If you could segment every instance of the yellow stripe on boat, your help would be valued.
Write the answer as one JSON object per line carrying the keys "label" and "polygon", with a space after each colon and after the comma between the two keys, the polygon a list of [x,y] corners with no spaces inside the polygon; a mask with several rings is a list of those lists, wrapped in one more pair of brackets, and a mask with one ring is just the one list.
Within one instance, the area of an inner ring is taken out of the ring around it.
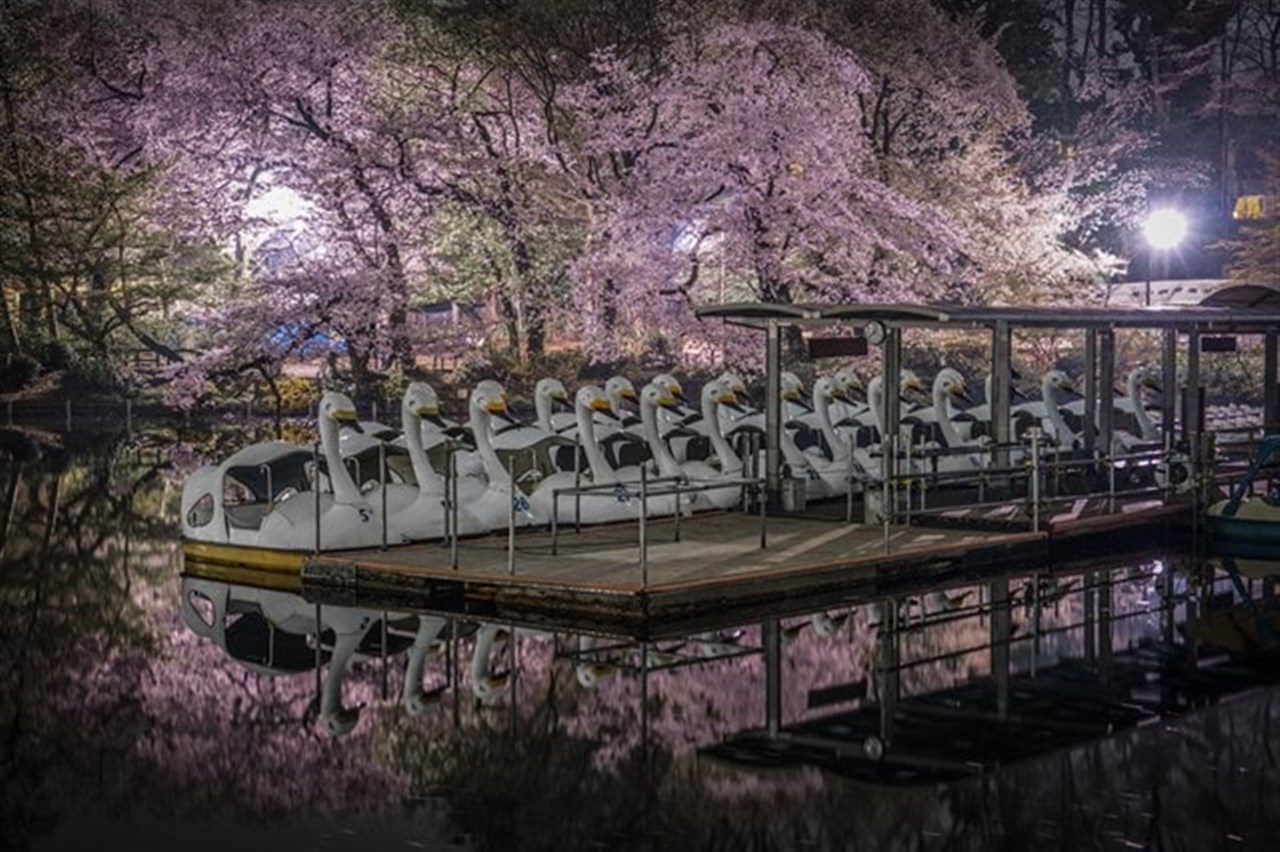
{"label": "yellow stripe on boat", "polygon": [[301,590],[301,575],[297,573],[289,573],[273,570],[207,563],[192,560],[188,560],[184,566],[183,576],[228,583],[237,585],[299,594]]}
{"label": "yellow stripe on boat", "polygon": [[309,552],[273,549],[195,541],[183,541],[184,560],[213,565],[221,565],[299,575],[306,559],[310,556]]}

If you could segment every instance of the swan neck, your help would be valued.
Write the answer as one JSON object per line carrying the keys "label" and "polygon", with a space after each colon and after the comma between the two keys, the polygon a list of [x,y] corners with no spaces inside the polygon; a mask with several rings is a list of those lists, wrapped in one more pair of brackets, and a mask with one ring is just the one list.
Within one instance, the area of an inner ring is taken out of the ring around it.
{"label": "swan neck", "polygon": [[594,422],[594,412],[586,406],[580,404],[575,407],[575,414],[577,426],[578,441],[587,459],[591,478],[593,482],[598,483],[612,481],[616,478],[606,462],[595,435]]}
{"label": "swan neck", "polygon": [[935,417],[947,447],[958,447],[962,442],[952,420],[946,392],[940,383],[936,382],[933,391],[933,401]]}
{"label": "swan neck", "polygon": [[876,427],[880,435],[880,439],[883,443],[887,441],[884,404],[883,377],[877,376],[868,384],[868,402],[872,412]]}
{"label": "swan neck", "polygon": [[831,399],[825,394],[820,393],[816,385],[813,394],[813,401],[814,411],[818,421],[820,430],[825,438],[831,450],[833,461],[847,459],[849,452],[848,444],[840,438],[831,421],[830,413]]}
{"label": "swan neck", "polygon": [[490,430],[492,417],[488,413],[473,405],[469,413],[469,423],[475,439],[476,447],[490,485],[506,491],[510,488],[510,479],[493,447]]}
{"label": "swan neck", "polygon": [[1050,378],[1046,377],[1042,382],[1042,398],[1045,410],[1045,416],[1053,426],[1058,445],[1068,445],[1074,442],[1075,434],[1066,423],[1059,408],[1056,397],[1055,389]]}
{"label": "swan neck", "polygon": [[358,504],[364,502],[364,498],[344,464],[341,454],[337,422],[327,417],[321,417],[319,425],[323,452],[327,466],[335,503],[346,504]]}
{"label": "swan neck", "polygon": [[548,395],[543,393],[539,393],[535,395],[535,407],[537,423],[540,428],[550,433],[554,433],[554,429],[552,423],[552,401]]}
{"label": "swan neck", "polygon": [[657,415],[656,408],[652,403],[642,400],[640,408],[643,432],[661,476],[668,477],[678,476],[682,471],[660,436],[657,421]]}
{"label": "swan neck", "polygon": [[1140,436],[1143,440],[1152,440],[1156,438],[1155,427],[1146,410],[1139,372],[1135,371],[1130,374],[1126,388],[1132,404],[1135,420],[1139,426]]}
{"label": "swan neck", "polygon": [[411,410],[407,403],[402,408],[402,427],[411,463],[420,493],[429,494],[441,493],[442,477],[433,470],[429,462],[422,440],[422,424],[421,417]]}
{"label": "swan neck", "polygon": [[708,428],[708,435],[720,464],[721,473],[728,473],[740,471],[744,463],[732,449],[723,433],[723,425],[720,421],[719,405],[712,395],[704,394],[702,398],[702,412],[704,420]]}

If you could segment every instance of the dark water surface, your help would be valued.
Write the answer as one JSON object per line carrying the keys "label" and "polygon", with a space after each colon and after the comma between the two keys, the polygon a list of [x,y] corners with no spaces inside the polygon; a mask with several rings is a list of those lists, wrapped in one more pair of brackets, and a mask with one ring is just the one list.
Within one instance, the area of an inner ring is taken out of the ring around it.
{"label": "dark water surface", "polygon": [[[65,450],[6,438],[0,445],[0,786],[0,844],[11,849],[806,849],[1276,849],[1280,832],[1280,693],[1274,655],[1275,564],[1158,552],[967,580],[886,599],[841,602],[817,613],[793,613],[645,644],[624,636],[584,636],[421,613],[323,606],[321,693],[333,685],[333,657],[356,648],[332,700],[317,699],[312,600],[289,589],[261,589],[234,578],[183,578],[176,512],[183,476],[204,453],[225,454],[212,435],[193,445],[159,432],[132,438],[81,435]],[[421,662],[421,689],[405,688],[406,668]],[[776,679],[769,678],[768,647],[778,648]],[[769,718],[771,679],[779,716]]]}

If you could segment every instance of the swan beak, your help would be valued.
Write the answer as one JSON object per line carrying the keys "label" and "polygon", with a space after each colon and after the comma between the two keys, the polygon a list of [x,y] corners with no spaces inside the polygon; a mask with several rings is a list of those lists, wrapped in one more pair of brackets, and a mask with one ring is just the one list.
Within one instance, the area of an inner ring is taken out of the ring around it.
{"label": "swan beak", "polygon": [[637,400],[637,395],[634,389],[626,388],[619,392],[619,396],[625,399],[634,401]]}
{"label": "swan beak", "polygon": [[414,410],[416,415],[423,418],[439,417],[439,410],[438,406],[430,405],[421,405]]}
{"label": "swan beak", "polygon": [[685,398],[681,388],[677,386],[671,386],[666,389],[670,395],[679,402],[684,402]]}
{"label": "swan beak", "polygon": [[484,407],[485,411],[491,414],[507,414],[507,407],[505,401],[501,400],[494,400],[485,403]]}
{"label": "swan beak", "polygon": [[358,432],[364,432],[360,426],[357,412],[353,409],[335,409],[330,414],[331,418],[338,423],[350,426]]}
{"label": "swan beak", "polygon": [[961,400],[972,405],[973,400],[964,387],[960,386],[956,386],[951,389],[951,394]]}
{"label": "swan beak", "polygon": [[660,407],[668,409],[678,410],[678,402],[674,397],[665,393],[657,398],[656,403]]}
{"label": "swan beak", "polygon": [[1143,386],[1157,392],[1162,392],[1162,387],[1161,383],[1153,378],[1145,378],[1143,381]]}
{"label": "swan beak", "polygon": [[794,390],[788,390],[782,394],[782,398],[791,401],[796,401],[800,400],[801,396],[799,392]]}
{"label": "swan beak", "polygon": [[614,414],[612,406],[608,400],[599,398],[591,400],[590,407],[591,409],[611,415]]}

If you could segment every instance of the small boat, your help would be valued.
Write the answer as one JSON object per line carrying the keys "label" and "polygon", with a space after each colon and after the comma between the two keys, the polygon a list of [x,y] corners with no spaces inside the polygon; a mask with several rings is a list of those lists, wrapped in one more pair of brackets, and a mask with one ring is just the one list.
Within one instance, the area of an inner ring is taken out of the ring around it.
{"label": "small boat", "polygon": [[1211,505],[1206,511],[1213,536],[1220,540],[1280,546],[1280,487],[1275,488],[1267,495],[1254,494],[1254,485],[1259,475],[1268,464],[1280,464],[1280,434],[1271,434],[1262,439],[1250,464],[1244,475],[1233,487],[1230,497]]}

